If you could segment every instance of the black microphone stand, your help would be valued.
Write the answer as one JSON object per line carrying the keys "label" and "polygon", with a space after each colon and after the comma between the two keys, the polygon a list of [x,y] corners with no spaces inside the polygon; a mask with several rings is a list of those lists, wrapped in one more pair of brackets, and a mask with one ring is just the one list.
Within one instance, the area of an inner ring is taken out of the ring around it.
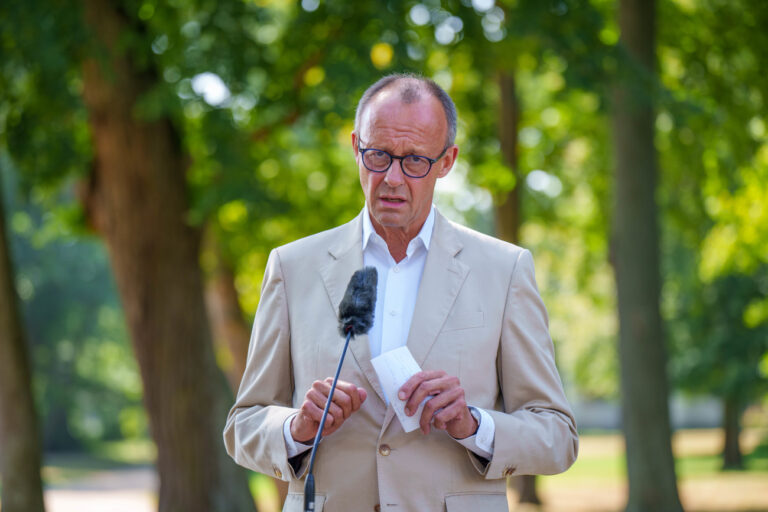
{"label": "black microphone stand", "polygon": [[304,493],[304,512],[315,512],[315,486],[314,482],[313,469],[316,452],[319,443],[322,438],[322,433],[326,420],[327,415],[337,383],[338,379],[353,330],[351,325],[345,326],[346,336],[344,347],[341,356],[332,384],[313,444],[310,459],[307,475],[305,480]]}

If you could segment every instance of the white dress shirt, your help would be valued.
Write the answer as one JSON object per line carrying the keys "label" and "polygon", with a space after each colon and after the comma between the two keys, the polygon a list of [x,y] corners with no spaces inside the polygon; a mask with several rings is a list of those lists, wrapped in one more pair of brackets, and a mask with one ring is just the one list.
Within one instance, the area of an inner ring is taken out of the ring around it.
{"label": "white dress shirt", "polygon": [[[366,204],[363,211],[363,225],[362,242],[364,266],[374,266],[378,274],[377,295],[373,325],[368,334],[372,359],[381,354],[406,345],[421,279],[433,230],[435,214],[434,205],[419,233],[410,241],[406,251],[406,257],[399,262],[395,262],[384,239],[374,230]],[[478,429],[475,434],[464,439],[455,440],[473,452],[489,460],[492,456],[495,425],[491,416],[483,410],[470,406],[470,411],[478,422]],[[308,450],[312,446],[294,441],[290,433],[291,416],[284,422],[284,435],[289,458]]]}

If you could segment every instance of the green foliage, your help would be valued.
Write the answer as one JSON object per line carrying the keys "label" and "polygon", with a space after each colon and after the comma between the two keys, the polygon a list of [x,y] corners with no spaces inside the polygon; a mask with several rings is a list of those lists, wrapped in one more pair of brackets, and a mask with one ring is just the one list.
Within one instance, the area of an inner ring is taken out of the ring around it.
{"label": "green foliage", "polygon": [[[118,36],[122,55],[145,73],[146,90],[134,109],[138,120],[170,119],[188,160],[189,222],[215,231],[226,258],[234,267],[243,308],[249,316],[256,308],[266,256],[271,247],[345,222],[363,206],[349,140],[355,104],[365,87],[388,71],[422,72],[448,89],[458,105],[460,158],[453,172],[439,186],[438,204],[452,217],[492,233],[494,201],[519,186],[523,203],[522,243],[535,252],[538,280],[552,319],[551,330],[566,381],[587,397],[614,397],[617,386],[614,283],[608,263],[612,151],[606,110],[608,86],[623,65],[613,3],[608,0],[399,1],[371,2],[268,0],[174,1],[115,0],[130,28]],[[768,146],[762,69],[768,65],[768,9],[758,0],[672,0],[660,3],[657,139],[661,168],[658,196],[662,208],[664,304],[677,382],[686,389],[719,393],[738,388],[747,396],[759,396],[768,363],[768,351],[757,338],[768,320],[763,280],[767,251]],[[107,54],[93,42],[83,18],[82,5],[46,0],[0,2],[0,147],[14,163],[23,197],[10,206],[18,273],[34,347],[35,373],[46,419],[49,447],[93,438],[141,435],[146,427],[139,399],[141,393],[103,248],[89,237],[75,191],[88,176],[93,156],[87,114],[82,102],[82,62],[89,57],[106,64]],[[521,107],[517,178],[503,160],[499,138],[499,77],[501,73],[514,76]],[[62,420],[68,425],[68,439],[52,439]],[[6,175],[12,164],[6,159],[0,161]]]}
{"label": "green foliage", "polygon": [[755,273],[760,265],[768,264],[768,143],[762,146],[755,158],[752,166],[738,169],[736,189],[732,191],[725,189],[718,190],[713,195],[706,198],[705,206],[710,214],[714,224],[703,241],[700,274],[704,281],[708,281],[723,273],[738,272],[749,275]]}
{"label": "green foliage", "polygon": [[[548,235],[532,234],[529,242],[542,260],[540,271],[546,293],[561,321],[555,335],[576,348],[568,358],[580,383],[599,368],[599,384],[589,384],[590,394],[611,394],[610,282],[604,278],[606,179],[601,111],[604,63],[612,57],[604,40],[604,6],[593,7],[589,2],[504,2],[482,9],[469,2],[391,1],[386,4],[333,2],[229,1],[212,3],[188,0],[159,3],[129,0],[118,2],[130,28],[119,36],[122,54],[146,73],[149,86],[135,108],[138,119],[170,118],[189,157],[190,222],[215,228],[227,257],[237,270],[237,284],[246,312],[255,310],[266,252],[272,247],[348,220],[363,206],[348,140],[356,101],[366,86],[388,71],[415,71],[431,76],[451,91],[460,109],[462,158],[440,203],[459,217],[491,232],[488,195],[474,185],[479,185],[495,196],[521,185],[502,162],[497,135],[498,72],[512,71],[518,76],[524,100],[521,163],[524,177],[530,170],[545,169],[563,191],[554,194],[528,189],[525,208],[531,234],[554,227]],[[8,3],[2,79],[18,88],[18,94],[1,97],[6,111],[29,117],[39,108],[42,117],[21,124],[8,114],[0,125],[28,191],[44,183],[63,184],[71,176],[86,176],[91,156],[86,114],[81,101],[80,65],[84,58],[106,59],[106,54],[91,41],[80,10],[50,5],[50,0],[36,0],[30,12]],[[568,331],[574,319],[572,304],[580,303],[588,312],[590,300],[602,305],[573,344]],[[42,10],[52,28],[44,40],[54,53],[34,44]],[[58,139],[71,153],[57,154],[44,150]],[[33,66],[38,57],[55,57],[55,66]],[[570,242],[586,229],[587,250]],[[207,80],[219,89],[218,98],[200,86]],[[601,362],[577,355],[585,350],[601,354]],[[74,227],[82,222],[75,209],[67,218]],[[588,282],[593,291],[585,296],[578,288]],[[563,259],[561,243],[569,245],[569,259]],[[41,141],[37,146],[22,142],[31,137]],[[52,154],[56,160],[39,162]]]}
{"label": "green foliage", "polygon": [[78,6],[59,2],[26,2],[11,0],[0,6],[0,136],[0,145],[6,149],[23,171],[22,184],[27,191],[32,185],[57,186],[67,174],[84,175],[90,158],[90,141],[86,126],[86,116],[79,97],[81,82],[72,55],[77,54],[85,47],[87,39],[79,23],[80,13]]}
{"label": "green foliage", "polygon": [[766,294],[765,274],[768,239],[765,204],[768,155],[761,70],[768,61],[763,25],[768,19],[765,3],[746,0],[733,2],[702,0],[695,2],[669,2],[661,3],[659,47],[661,81],[665,89],[656,125],[663,173],[659,197],[665,212],[663,225],[665,274],[663,310],[667,318],[673,356],[672,369],[678,384],[691,391],[710,393],[745,404],[765,394],[767,373],[758,367],[768,352],[765,341],[768,316],[763,314]]}
{"label": "green foliage", "polygon": [[[146,419],[141,400],[142,392],[137,366],[134,360],[108,262],[102,246],[94,239],[76,239],[67,222],[61,222],[62,215],[40,209],[40,203],[52,204],[51,198],[33,197],[26,202],[10,193],[17,187],[12,178],[15,173],[7,158],[1,158],[0,169],[8,196],[6,200],[17,286],[22,303],[26,330],[30,344],[34,385],[42,421],[45,449],[61,450],[80,447],[94,440],[139,437],[147,435]],[[58,196],[57,200],[68,204],[72,199]]]}
{"label": "green foliage", "polygon": [[676,348],[679,354],[675,361],[675,374],[688,389],[709,393],[746,405],[768,391],[768,376],[760,366],[761,359],[768,351],[768,321],[751,321],[747,313],[752,304],[764,304],[768,298],[768,267],[763,266],[750,275],[724,275],[703,286],[698,293],[681,296],[677,321],[673,323]]}

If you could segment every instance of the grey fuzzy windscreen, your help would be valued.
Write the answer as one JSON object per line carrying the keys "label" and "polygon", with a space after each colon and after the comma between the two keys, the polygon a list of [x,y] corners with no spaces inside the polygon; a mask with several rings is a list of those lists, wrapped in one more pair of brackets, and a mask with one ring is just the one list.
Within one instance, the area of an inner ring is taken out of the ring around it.
{"label": "grey fuzzy windscreen", "polygon": [[367,333],[372,326],[376,299],[377,273],[375,267],[366,267],[355,272],[351,278],[339,307],[339,329],[342,336],[345,336],[350,329],[353,336]]}

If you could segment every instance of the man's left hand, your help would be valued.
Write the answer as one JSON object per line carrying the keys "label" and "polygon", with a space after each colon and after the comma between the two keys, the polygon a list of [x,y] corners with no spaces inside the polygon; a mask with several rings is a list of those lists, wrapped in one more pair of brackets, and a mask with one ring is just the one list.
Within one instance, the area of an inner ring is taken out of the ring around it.
{"label": "man's left hand", "polygon": [[420,426],[423,433],[428,435],[431,424],[438,429],[447,431],[454,438],[461,439],[471,436],[477,431],[478,423],[472,415],[466,403],[464,391],[457,377],[447,375],[444,371],[422,371],[415,374],[400,388],[398,395],[400,399],[406,401],[405,409],[407,416],[413,416],[425,398],[431,397],[425,404],[420,420]]}

